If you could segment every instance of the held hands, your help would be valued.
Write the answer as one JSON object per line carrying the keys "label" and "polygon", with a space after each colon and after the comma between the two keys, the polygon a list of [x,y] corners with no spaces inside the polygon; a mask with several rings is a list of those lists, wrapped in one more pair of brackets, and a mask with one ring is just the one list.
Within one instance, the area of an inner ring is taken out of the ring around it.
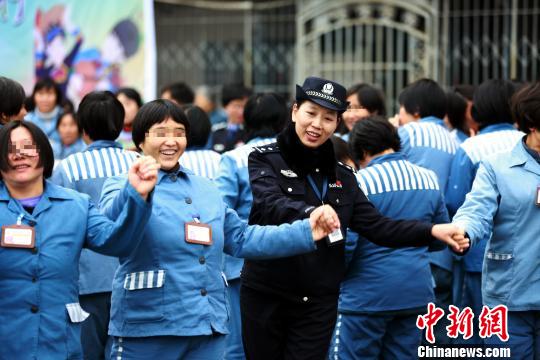
{"label": "held hands", "polygon": [[452,248],[455,252],[460,253],[470,247],[470,241],[467,237],[466,239],[464,230],[452,224],[439,224],[433,226],[431,232],[433,236],[442,241]]}
{"label": "held hands", "polygon": [[160,164],[153,158],[149,156],[142,156],[134,162],[129,170],[128,177],[129,182],[141,196],[145,200],[147,199],[148,195],[153,189],[157,181]]}
{"label": "held hands", "polygon": [[340,228],[340,224],[339,219],[336,213],[332,207],[328,205],[322,205],[311,212],[309,220],[312,231],[312,236],[315,241],[319,241],[335,230]]}

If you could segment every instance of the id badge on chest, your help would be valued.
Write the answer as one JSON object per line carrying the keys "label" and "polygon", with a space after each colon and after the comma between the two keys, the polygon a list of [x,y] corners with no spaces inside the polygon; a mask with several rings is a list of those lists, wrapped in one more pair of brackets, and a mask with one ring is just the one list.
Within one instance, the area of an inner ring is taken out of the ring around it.
{"label": "id badge on chest", "polygon": [[538,186],[537,189],[535,203],[536,206],[540,207],[540,186]]}
{"label": "id badge on chest", "polygon": [[207,246],[212,245],[213,241],[212,240],[212,230],[210,226],[206,224],[202,223],[197,219],[195,218],[193,222],[189,222],[185,223],[185,241],[188,243],[207,245]]}
{"label": "id badge on chest", "polygon": [[332,246],[330,245],[334,245],[342,241],[343,240],[343,236],[341,230],[342,229],[337,229],[335,230],[327,236],[327,245]]}
{"label": "id badge on chest", "polygon": [[2,226],[2,232],[0,246],[8,248],[35,248],[35,230],[33,227],[22,225],[8,225]]}

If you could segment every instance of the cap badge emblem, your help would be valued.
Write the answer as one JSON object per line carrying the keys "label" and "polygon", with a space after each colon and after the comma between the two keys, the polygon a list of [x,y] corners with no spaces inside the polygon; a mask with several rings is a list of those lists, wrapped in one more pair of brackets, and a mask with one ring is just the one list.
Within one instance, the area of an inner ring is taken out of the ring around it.
{"label": "cap badge emblem", "polygon": [[331,83],[327,83],[323,86],[322,91],[322,92],[329,95],[333,95],[333,93],[334,89],[332,84]]}

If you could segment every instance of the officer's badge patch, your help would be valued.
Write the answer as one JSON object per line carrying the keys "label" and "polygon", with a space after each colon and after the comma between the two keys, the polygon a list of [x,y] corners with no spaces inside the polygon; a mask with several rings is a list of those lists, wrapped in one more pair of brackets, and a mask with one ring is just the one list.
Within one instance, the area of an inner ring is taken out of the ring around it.
{"label": "officer's badge patch", "polygon": [[296,178],[299,176],[291,170],[281,170],[280,173],[286,177],[292,178]]}
{"label": "officer's badge patch", "polygon": [[330,83],[326,83],[323,87],[322,92],[327,94],[329,95],[333,95],[333,93],[334,89],[332,84]]}

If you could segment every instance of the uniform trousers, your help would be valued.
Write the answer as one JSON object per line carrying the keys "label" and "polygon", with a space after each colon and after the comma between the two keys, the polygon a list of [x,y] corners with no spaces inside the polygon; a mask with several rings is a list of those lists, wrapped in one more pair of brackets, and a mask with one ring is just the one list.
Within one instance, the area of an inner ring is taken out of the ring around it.
{"label": "uniform trousers", "polygon": [[228,290],[230,309],[229,334],[226,338],[226,344],[225,360],[240,360],[245,359],[244,351],[242,341],[240,298],[241,278],[228,280]]}
{"label": "uniform trousers", "polygon": [[295,359],[310,360],[320,360],[326,358],[337,315],[337,296],[328,296],[324,301],[307,297],[292,298],[255,290],[242,284],[241,291],[242,332],[245,354],[247,359],[258,360],[291,360]]}
{"label": "uniform trousers", "polygon": [[389,360],[414,360],[418,358],[417,349],[421,342],[421,332],[416,326],[416,321],[418,314],[407,313],[402,315],[395,313],[391,315],[382,313],[359,314],[339,313],[337,322],[329,352],[328,360],[346,360],[351,359],[376,360],[380,359]]}
{"label": "uniform trousers", "polygon": [[108,328],[110,316],[111,300],[111,292],[105,292],[93,294],[80,295],[79,300],[81,307],[91,315],[82,323],[81,330],[81,343],[85,360],[94,360],[109,359],[112,343],[112,338],[108,334]]}
{"label": "uniform trousers", "polygon": [[155,360],[159,359],[168,360],[203,360],[222,359],[225,351],[225,335],[219,334],[195,336],[162,336],[140,337],[114,337],[114,340],[111,353],[111,359],[118,360]]}

